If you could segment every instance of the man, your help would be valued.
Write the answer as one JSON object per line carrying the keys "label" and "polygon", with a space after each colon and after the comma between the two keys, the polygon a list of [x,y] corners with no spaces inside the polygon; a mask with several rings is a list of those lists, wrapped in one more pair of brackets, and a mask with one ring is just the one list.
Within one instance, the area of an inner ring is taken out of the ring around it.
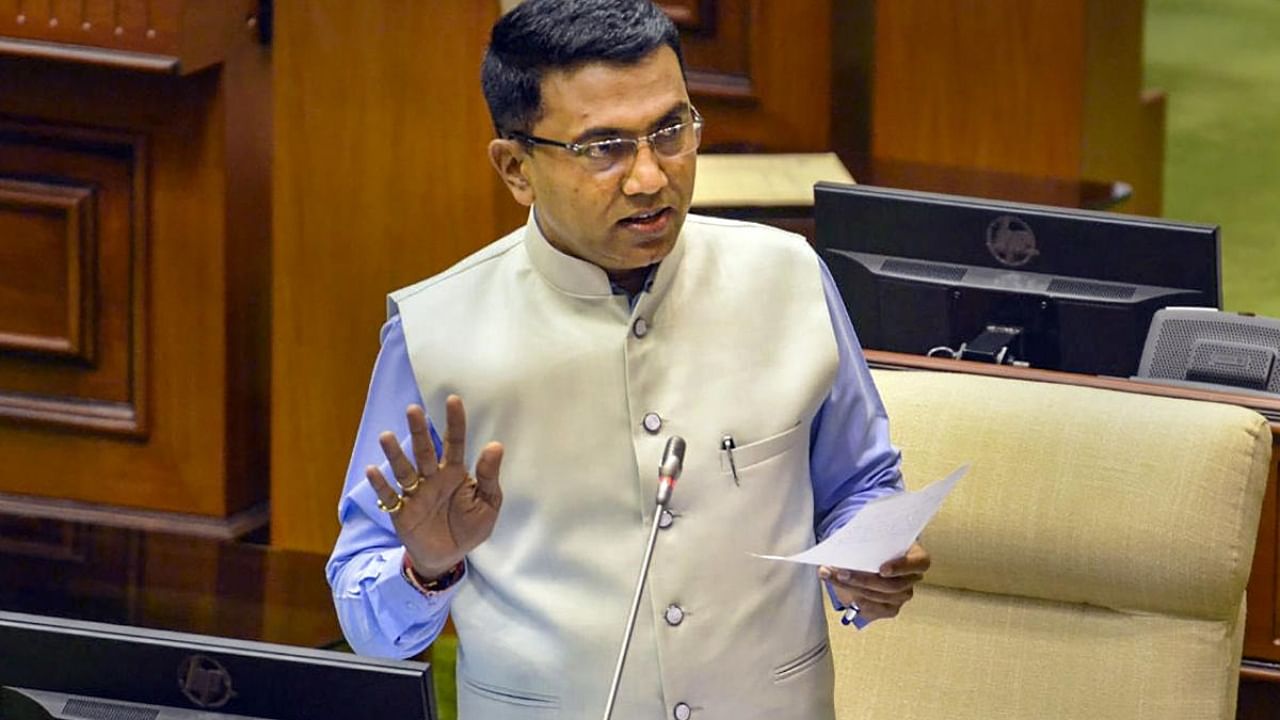
{"label": "man", "polygon": [[[847,521],[869,498],[901,490],[898,453],[888,442],[887,421],[830,274],[801,238],[761,226],[688,215],[702,122],[687,93],[676,29],[649,0],[528,0],[495,24],[483,70],[483,87],[499,137],[489,145],[490,159],[517,201],[532,208],[528,224],[436,277],[394,293],[340,509],[343,528],[327,571],[345,634],[359,653],[408,657],[426,647],[452,612],[459,639],[459,716],[465,720],[596,716],[602,710],[654,508],[655,472],[666,438],[678,434],[688,441],[682,481],[661,521],[656,554],[620,691],[616,718],[831,718],[832,675],[820,582],[811,568],[753,557],[799,552]],[[820,570],[838,607],[858,607],[862,621],[894,616],[929,563],[919,546],[875,574]],[[434,439],[423,406],[445,422],[444,442]]]}

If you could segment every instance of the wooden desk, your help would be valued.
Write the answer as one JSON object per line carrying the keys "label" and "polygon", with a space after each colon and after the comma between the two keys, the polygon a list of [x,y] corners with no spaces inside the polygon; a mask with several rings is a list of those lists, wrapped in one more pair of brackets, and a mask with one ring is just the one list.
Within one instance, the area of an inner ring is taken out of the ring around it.
{"label": "wooden desk", "polygon": [[309,647],[339,647],[343,641],[324,574],[325,555],[178,535],[21,517],[0,516],[0,607],[5,610]]}

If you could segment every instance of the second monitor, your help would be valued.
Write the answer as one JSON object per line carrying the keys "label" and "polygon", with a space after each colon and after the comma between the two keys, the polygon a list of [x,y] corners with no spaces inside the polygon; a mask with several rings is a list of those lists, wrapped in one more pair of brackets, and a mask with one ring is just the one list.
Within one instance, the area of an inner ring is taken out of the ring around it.
{"label": "second monitor", "polygon": [[816,245],[841,290],[861,342],[868,349],[948,356],[1082,373],[1128,377],[1136,372],[1152,314],[1166,306],[1220,307],[1219,227],[1115,214],[865,186],[819,183],[815,189]]}

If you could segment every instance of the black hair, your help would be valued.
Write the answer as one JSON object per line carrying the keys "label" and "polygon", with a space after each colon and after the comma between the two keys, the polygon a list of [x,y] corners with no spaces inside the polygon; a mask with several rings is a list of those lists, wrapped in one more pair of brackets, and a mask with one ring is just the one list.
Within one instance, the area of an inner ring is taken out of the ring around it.
{"label": "black hair", "polygon": [[684,65],[677,29],[664,12],[649,0],[526,0],[495,23],[481,69],[482,88],[496,131],[501,138],[515,132],[530,132],[541,112],[541,81],[544,71],[568,69],[591,62],[634,64],[665,45],[675,52],[683,73]]}

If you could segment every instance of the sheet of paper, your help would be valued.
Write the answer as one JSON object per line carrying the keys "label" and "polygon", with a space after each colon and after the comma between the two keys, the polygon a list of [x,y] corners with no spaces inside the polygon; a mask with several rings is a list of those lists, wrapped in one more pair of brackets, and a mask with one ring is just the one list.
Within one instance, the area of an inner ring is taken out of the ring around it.
{"label": "sheet of paper", "polygon": [[822,542],[807,550],[790,556],[756,555],[763,558],[815,565],[824,565],[876,573],[883,563],[904,555],[936,513],[957,482],[969,470],[966,464],[946,477],[914,492],[909,491],[875,499],[866,504],[847,524]]}

